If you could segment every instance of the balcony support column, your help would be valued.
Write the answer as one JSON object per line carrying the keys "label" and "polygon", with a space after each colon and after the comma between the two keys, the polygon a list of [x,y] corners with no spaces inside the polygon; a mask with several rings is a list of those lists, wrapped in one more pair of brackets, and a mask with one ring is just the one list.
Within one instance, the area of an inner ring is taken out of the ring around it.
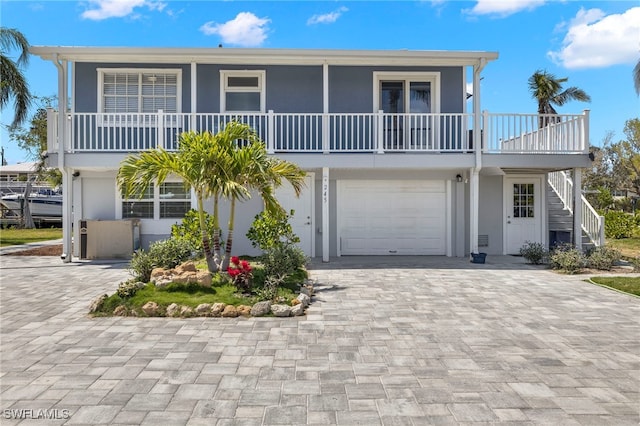
{"label": "balcony support column", "polygon": [[330,232],[329,215],[329,167],[323,167],[322,172],[322,262],[329,262],[329,248],[330,240],[329,236]]}
{"label": "balcony support column", "polygon": [[469,228],[470,234],[470,253],[478,253],[478,237],[479,233],[478,229],[479,223],[479,168],[472,168],[470,171],[470,224]]}
{"label": "balcony support column", "polygon": [[573,232],[574,236],[574,244],[577,250],[582,250],[582,175],[582,170],[579,168],[573,168],[573,189],[574,205],[573,214],[574,228]]}

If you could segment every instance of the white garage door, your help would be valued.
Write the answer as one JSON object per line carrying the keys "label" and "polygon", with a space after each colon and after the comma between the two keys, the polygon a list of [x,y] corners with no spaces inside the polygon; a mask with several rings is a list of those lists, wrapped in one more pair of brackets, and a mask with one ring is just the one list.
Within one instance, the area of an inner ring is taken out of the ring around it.
{"label": "white garage door", "polygon": [[446,255],[446,189],[444,181],[348,181],[339,181],[337,212],[339,228],[340,249],[341,255]]}

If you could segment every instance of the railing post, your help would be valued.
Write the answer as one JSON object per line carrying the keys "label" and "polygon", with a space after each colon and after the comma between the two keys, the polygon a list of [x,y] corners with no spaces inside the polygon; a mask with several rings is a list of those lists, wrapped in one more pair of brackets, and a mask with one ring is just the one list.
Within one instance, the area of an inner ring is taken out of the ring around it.
{"label": "railing post", "polygon": [[322,150],[324,154],[330,154],[330,136],[329,115],[326,113],[322,113]]}
{"label": "railing post", "polygon": [[605,217],[603,216],[598,216],[598,223],[599,239],[598,237],[599,246],[604,246],[605,244]]}
{"label": "railing post", "polygon": [[485,145],[484,140],[490,140],[491,135],[489,133],[490,126],[486,124],[489,122],[489,113],[485,109],[474,123],[473,141],[474,145],[474,151],[479,152],[487,152],[489,147]]}
{"label": "railing post", "polygon": [[74,118],[72,114],[68,113],[65,113],[66,120],[65,121],[65,126],[64,139],[63,141],[64,145],[64,149],[66,152],[70,152],[74,151],[72,143],[72,140],[75,139],[72,130],[73,129],[72,124]]}
{"label": "railing post", "polygon": [[378,154],[384,154],[384,111],[379,109],[376,115],[377,131],[376,139],[377,151]]}
{"label": "railing post", "polygon": [[157,113],[156,128],[156,148],[164,148],[164,121],[163,110],[159,109]]}
{"label": "railing post", "polygon": [[585,108],[582,124],[583,132],[583,136],[581,141],[582,145],[582,149],[583,153],[588,153],[590,144],[589,139],[590,135],[589,134],[589,126],[590,110]]}
{"label": "railing post", "polygon": [[267,123],[267,154],[275,154],[275,117],[274,110],[268,110]]}
{"label": "railing post", "polygon": [[58,135],[57,128],[56,111],[51,108],[47,108],[47,151],[48,153],[57,151],[58,143],[57,139]]}

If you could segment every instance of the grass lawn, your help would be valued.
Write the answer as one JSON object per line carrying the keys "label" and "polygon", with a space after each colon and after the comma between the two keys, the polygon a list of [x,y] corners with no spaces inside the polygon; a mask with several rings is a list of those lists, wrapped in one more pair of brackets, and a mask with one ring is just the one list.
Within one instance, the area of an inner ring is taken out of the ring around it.
{"label": "grass lawn", "polygon": [[592,277],[590,280],[598,284],[616,289],[620,291],[638,296],[640,296],[640,277]]}
{"label": "grass lawn", "polygon": [[640,236],[635,235],[631,238],[617,239],[607,239],[606,243],[611,247],[615,248],[621,252],[623,256],[628,257],[640,257]]}
{"label": "grass lawn", "polygon": [[62,238],[62,228],[42,228],[40,229],[0,229],[0,247],[23,244],[27,243],[58,239]]}

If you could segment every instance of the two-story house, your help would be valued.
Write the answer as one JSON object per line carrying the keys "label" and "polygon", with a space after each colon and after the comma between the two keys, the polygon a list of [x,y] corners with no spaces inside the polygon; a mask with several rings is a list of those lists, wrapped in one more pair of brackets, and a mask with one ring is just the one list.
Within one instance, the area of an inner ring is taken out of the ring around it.
{"label": "two-story house", "polygon": [[[471,253],[517,254],[527,240],[548,244],[563,234],[580,245],[583,231],[597,241],[602,225],[584,205],[580,192],[570,188],[580,188],[581,168],[588,166],[588,112],[548,117],[530,114],[484,112],[481,108],[480,78],[484,67],[499,57],[496,52],[317,50],[202,48],[51,47],[32,47],[31,52],[53,63],[57,69],[59,105],[70,105],[70,111],[50,111],[48,162],[63,171],[65,253],[72,253],[72,228],[78,229],[80,220],[112,220],[139,218],[143,244],[169,236],[171,228],[193,204],[191,195],[178,180],[151,187],[142,200],[123,199],[115,183],[119,163],[130,153],[157,147],[175,150],[180,132],[191,130],[216,132],[233,118],[251,124],[266,143],[269,153],[293,162],[308,172],[306,188],[298,199],[285,187],[277,195],[284,207],[295,210],[293,226],[306,253],[328,261],[331,256],[360,255],[430,255],[465,256]],[[234,254],[256,254],[244,235],[262,204],[256,197],[237,210]],[[549,212],[556,201],[571,219],[561,230]],[[467,81],[473,82],[474,94],[468,102]]]}

